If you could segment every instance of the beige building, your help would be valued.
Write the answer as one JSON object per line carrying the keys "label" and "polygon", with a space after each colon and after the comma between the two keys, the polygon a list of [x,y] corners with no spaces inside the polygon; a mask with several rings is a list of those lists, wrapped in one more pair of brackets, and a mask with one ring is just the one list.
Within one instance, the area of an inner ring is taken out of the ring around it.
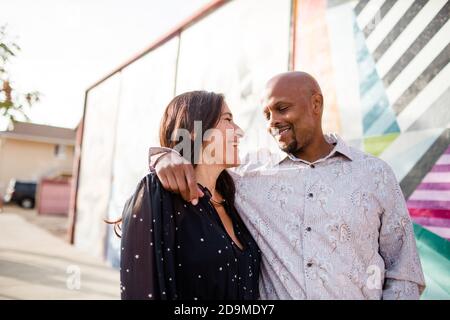
{"label": "beige building", "polygon": [[38,182],[41,178],[61,175],[70,176],[72,172],[76,130],[57,127],[21,122],[16,122],[13,126],[11,123],[6,131],[0,131],[0,195],[4,195],[7,186],[11,179],[34,181]]}

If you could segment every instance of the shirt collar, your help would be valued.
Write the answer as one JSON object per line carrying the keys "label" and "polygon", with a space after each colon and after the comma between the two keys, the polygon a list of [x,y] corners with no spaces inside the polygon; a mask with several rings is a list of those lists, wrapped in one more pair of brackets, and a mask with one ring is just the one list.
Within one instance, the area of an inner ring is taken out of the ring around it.
{"label": "shirt collar", "polygon": [[[325,140],[329,143],[335,145],[332,151],[325,157],[316,161],[317,162],[331,157],[338,153],[346,157],[351,161],[353,161],[353,156],[351,148],[346,144],[338,134],[334,133],[324,134]],[[292,154],[283,152],[283,156],[280,156],[279,161],[276,161],[275,165],[277,165],[289,158],[291,160],[297,162],[299,161],[307,163],[308,162],[296,157]]]}

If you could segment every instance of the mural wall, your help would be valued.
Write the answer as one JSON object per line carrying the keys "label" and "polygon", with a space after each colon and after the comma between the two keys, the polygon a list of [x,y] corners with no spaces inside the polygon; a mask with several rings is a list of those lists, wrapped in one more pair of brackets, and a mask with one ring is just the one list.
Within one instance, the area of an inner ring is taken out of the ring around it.
{"label": "mural wall", "polygon": [[[450,1],[444,0],[423,1],[419,0],[373,0],[369,1],[297,0],[296,5],[296,36],[295,69],[309,72],[317,78],[325,94],[325,130],[338,132],[354,146],[380,157],[392,166],[404,192],[412,220],[427,230],[417,227],[417,239],[425,241],[420,245],[422,258],[432,250],[437,250],[438,254],[432,258],[436,264],[447,265],[447,271],[430,272],[434,263],[425,262],[425,272],[433,292],[450,297],[450,251],[449,242],[443,239],[450,239],[450,77],[450,21]],[[440,243],[430,249],[429,243]],[[423,240],[428,231],[429,240]]]}
{"label": "mural wall", "polygon": [[305,70],[316,76],[325,93],[326,113],[325,118],[326,130],[339,132],[345,139],[351,140],[352,144],[385,160],[392,166],[409,200],[408,204],[412,218],[426,228],[445,238],[450,239],[450,193],[448,156],[450,115],[449,97],[450,93],[450,21],[450,2],[446,0],[422,1],[415,0],[352,1],[300,0],[297,6],[296,69]]}
{"label": "mural wall", "polygon": [[450,170],[450,36],[450,0],[235,0],[226,2],[167,41],[89,91],[87,101],[77,201],[77,216],[75,244],[107,259],[116,267],[119,262],[120,247],[118,240],[101,219],[119,217],[124,203],[147,170],[147,151],[149,146],[157,144],[159,121],[166,105],[175,94],[194,89],[205,89],[224,93],[236,120],[247,133],[243,142],[243,151],[249,151],[256,146],[277,147],[264,131],[265,124],[259,104],[259,97],[264,84],[271,76],[289,69],[289,61],[294,61],[294,69],[309,72],[317,78],[323,90],[325,103],[324,130],[338,133],[352,145],[380,157],[392,166],[403,189],[415,227],[416,235],[429,287],[424,297],[450,297]]}
{"label": "mural wall", "polygon": [[120,90],[120,72],[112,77],[98,85],[95,89],[88,92],[86,104],[84,129],[81,154],[80,172],[78,178],[78,188],[76,202],[76,219],[74,241],[75,245],[97,256],[104,256],[107,227],[102,220],[106,218],[113,184],[112,178],[113,158],[116,141],[116,129],[118,105]]}

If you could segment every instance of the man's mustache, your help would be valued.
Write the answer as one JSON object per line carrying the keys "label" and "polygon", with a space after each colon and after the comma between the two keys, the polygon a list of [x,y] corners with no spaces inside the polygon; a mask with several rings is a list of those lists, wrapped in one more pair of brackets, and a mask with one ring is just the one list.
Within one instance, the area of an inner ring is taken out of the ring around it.
{"label": "man's mustache", "polygon": [[280,131],[282,131],[286,129],[290,129],[292,128],[291,125],[277,125],[279,126],[270,127],[269,130],[270,134],[273,136],[279,135],[280,133]]}

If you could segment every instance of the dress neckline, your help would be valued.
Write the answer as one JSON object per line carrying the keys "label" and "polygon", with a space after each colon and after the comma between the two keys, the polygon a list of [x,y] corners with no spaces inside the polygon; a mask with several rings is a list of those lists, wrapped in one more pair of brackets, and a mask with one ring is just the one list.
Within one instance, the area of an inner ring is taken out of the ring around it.
{"label": "dress neckline", "polygon": [[248,247],[243,240],[241,236],[237,236],[239,235],[235,232],[241,232],[240,227],[238,224],[238,221],[234,215],[235,213],[232,208],[228,205],[228,203],[224,198],[224,202],[223,206],[227,215],[229,216],[232,223],[233,231],[236,237],[242,245],[242,249],[238,246],[236,242],[232,239],[230,235],[227,231],[223,223],[221,218],[214,205],[211,204],[210,200],[212,199],[212,195],[208,188],[203,186],[199,183],[197,183],[207,198],[207,202],[210,206],[213,211],[213,213],[221,228],[224,233],[227,237],[232,246],[236,248],[240,253],[244,253]]}

